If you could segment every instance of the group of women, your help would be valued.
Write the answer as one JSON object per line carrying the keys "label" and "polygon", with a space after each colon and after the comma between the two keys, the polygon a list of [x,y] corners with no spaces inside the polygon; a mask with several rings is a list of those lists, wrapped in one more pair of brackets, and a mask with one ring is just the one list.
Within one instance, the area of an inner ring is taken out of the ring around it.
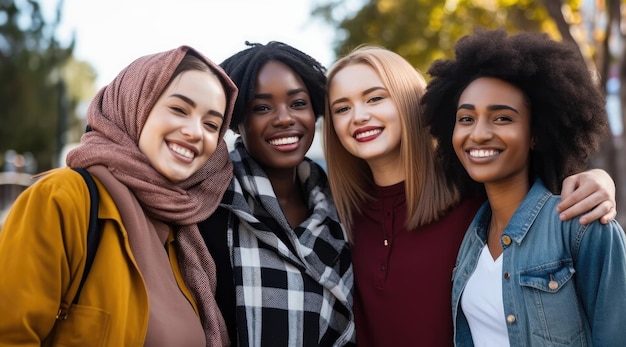
{"label": "group of women", "polygon": [[[308,54],[284,43],[253,44],[217,65],[192,48],[183,47],[137,59],[97,94],[88,111],[89,131],[68,158],[68,167],[85,167],[97,179],[101,197],[102,240],[79,302],[71,306],[66,319],[55,318],[65,292],[75,289],[84,267],[88,191],[78,175],[66,167],[49,172],[18,198],[0,234],[0,264],[6,276],[0,287],[0,345],[257,346],[449,346],[532,345],[556,343],[571,345],[618,345],[625,341],[618,327],[626,316],[626,246],[623,230],[615,221],[614,181],[602,170],[585,170],[607,128],[602,95],[571,48],[542,34],[508,35],[501,30],[484,31],[463,38],[456,46],[456,60],[437,60],[429,71],[431,84],[400,55],[380,47],[362,46],[341,58],[328,70]],[[323,118],[323,140],[328,173],[307,157],[319,118]],[[229,128],[240,135],[229,155],[222,135]]]}

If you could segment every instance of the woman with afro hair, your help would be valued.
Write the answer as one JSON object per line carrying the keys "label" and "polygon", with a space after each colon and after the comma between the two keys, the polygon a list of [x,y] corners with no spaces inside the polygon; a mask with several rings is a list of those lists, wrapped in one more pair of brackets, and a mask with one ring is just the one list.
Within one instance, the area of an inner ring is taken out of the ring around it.
{"label": "woman with afro hair", "polygon": [[463,240],[454,269],[452,303],[455,345],[460,346],[538,346],[542,345],[595,346],[626,345],[626,336],[622,330],[626,319],[626,243],[623,230],[617,222],[581,224],[577,218],[562,222],[556,209],[561,181],[567,176],[585,169],[598,150],[600,140],[609,133],[604,98],[574,47],[550,39],[546,34],[524,33],[509,36],[502,30],[479,30],[458,42],[455,48],[456,60],[437,60],[429,70],[432,79],[422,100],[426,122],[438,142],[438,151],[444,162],[448,181],[479,182],[488,199],[478,211]]}
{"label": "woman with afro hair", "polygon": [[198,225],[217,266],[217,302],[225,318],[232,344],[242,346],[341,346],[354,344],[355,332],[352,308],[353,278],[349,245],[332,200],[326,175],[322,167],[305,156],[314,139],[317,119],[323,114],[326,91],[325,68],[309,55],[287,44],[274,41],[264,44],[255,43],[228,58],[220,64],[240,89],[229,128],[239,135],[230,154],[233,164],[233,179],[215,215]]}

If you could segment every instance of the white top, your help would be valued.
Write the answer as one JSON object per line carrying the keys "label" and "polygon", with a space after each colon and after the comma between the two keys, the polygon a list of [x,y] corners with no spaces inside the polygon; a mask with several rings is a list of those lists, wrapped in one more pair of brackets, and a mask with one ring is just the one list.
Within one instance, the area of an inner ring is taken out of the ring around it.
{"label": "white top", "polygon": [[510,346],[505,318],[502,295],[502,254],[494,261],[486,244],[481,252],[476,269],[469,279],[461,297],[461,307],[467,319],[472,336],[475,347],[497,347]]}

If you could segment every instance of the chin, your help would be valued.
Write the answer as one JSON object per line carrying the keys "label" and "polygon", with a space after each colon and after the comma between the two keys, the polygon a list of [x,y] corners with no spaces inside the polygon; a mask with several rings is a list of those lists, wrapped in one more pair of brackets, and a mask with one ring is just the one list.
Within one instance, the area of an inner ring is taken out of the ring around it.
{"label": "chin", "polygon": [[189,178],[191,175],[179,173],[169,173],[171,174],[166,176],[167,179],[174,183],[178,183],[183,181]]}

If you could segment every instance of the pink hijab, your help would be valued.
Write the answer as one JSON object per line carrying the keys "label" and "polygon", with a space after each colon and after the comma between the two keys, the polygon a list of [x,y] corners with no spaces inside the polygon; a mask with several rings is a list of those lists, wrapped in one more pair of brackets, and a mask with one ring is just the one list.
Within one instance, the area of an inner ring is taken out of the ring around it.
{"label": "pink hijab", "polygon": [[[232,177],[232,164],[229,159],[227,147],[223,137],[229,125],[238,89],[222,69],[199,52],[188,46],[182,46],[176,49],[139,58],[122,70],[114,80],[98,92],[88,108],[87,122],[93,130],[85,133],[81,140],[81,145],[68,154],[66,162],[69,167],[89,167],[99,165],[105,166],[113,177],[128,187],[135,196],[148,216],[178,227],[176,235],[179,246],[179,262],[184,279],[196,301],[209,346],[221,346],[229,344],[225,323],[214,298],[216,286],[216,272],[215,265],[195,224],[209,217],[217,207]],[[150,111],[172,78],[173,73],[185,55],[189,52],[193,53],[210,66],[223,83],[227,98],[227,107],[217,149],[202,168],[185,181],[173,183],[156,171],[138,147],[139,137]],[[123,221],[130,233],[133,229]]]}

